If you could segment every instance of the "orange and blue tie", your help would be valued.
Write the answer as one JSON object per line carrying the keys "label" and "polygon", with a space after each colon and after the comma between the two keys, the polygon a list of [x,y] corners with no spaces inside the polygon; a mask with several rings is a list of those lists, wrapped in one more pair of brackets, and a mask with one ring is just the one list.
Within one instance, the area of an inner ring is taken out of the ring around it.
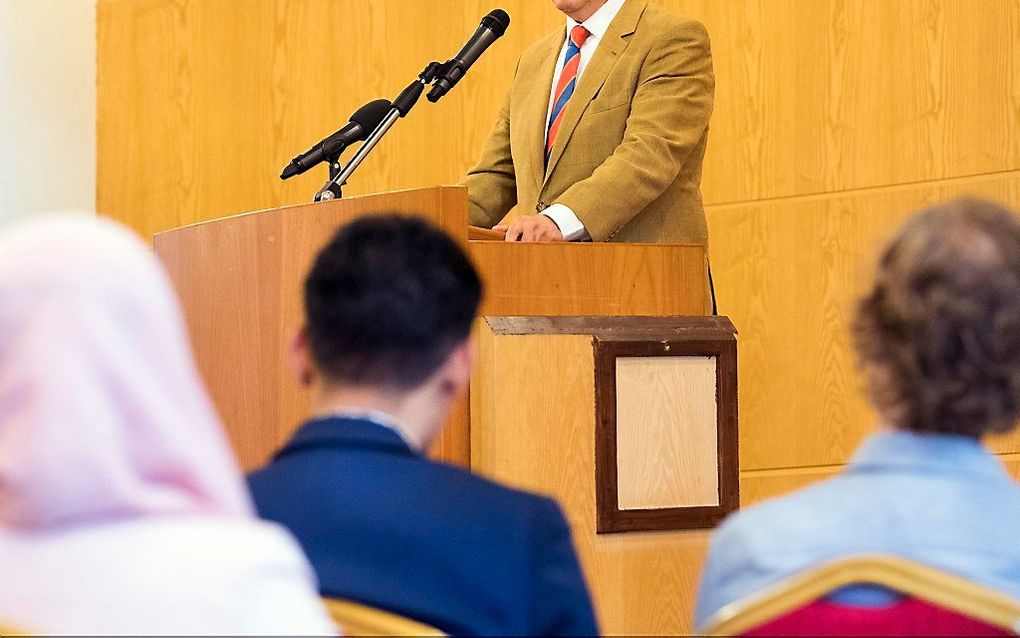
{"label": "orange and blue tie", "polygon": [[575,89],[581,57],[580,52],[583,45],[590,33],[583,25],[577,25],[570,31],[564,63],[555,92],[556,97],[551,112],[547,131],[546,160],[548,160],[563,119],[567,104]]}

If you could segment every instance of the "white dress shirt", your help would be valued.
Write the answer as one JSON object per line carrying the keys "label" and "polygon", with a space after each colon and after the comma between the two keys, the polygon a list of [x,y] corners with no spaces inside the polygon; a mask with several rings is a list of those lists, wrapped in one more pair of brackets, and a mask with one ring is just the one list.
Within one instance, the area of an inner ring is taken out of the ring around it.
{"label": "white dress shirt", "polygon": [[[547,129],[555,98],[556,87],[565,59],[570,32],[577,24],[582,24],[590,33],[580,51],[580,58],[577,79],[578,84],[582,75],[604,37],[610,25],[626,0],[609,0],[583,23],[579,23],[568,17],[566,24],[566,35],[556,62],[554,78],[550,92],[549,105],[547,110],[546,125]],[[556,224],[567,241],[590,240],[589,234],[573,210],[564,204],[554,203],[540,213],[551,219]]]}

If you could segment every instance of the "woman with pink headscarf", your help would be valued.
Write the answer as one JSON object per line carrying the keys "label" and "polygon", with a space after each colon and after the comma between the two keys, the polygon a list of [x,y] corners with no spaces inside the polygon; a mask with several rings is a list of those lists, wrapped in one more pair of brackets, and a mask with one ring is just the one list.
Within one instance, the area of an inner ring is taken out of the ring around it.
{"label": "woman with pink headscarf", "polygon": [[0,575],[0,624],[28,632],[91,634],[326,634],[334,631],[319,601],[311,570],[290,536],[279,527],[256,520],[233,458],[195,368],[180,311],[164,273],[142,243],[118,225],[86,215],[44,215],[16,223],[0,234]]}

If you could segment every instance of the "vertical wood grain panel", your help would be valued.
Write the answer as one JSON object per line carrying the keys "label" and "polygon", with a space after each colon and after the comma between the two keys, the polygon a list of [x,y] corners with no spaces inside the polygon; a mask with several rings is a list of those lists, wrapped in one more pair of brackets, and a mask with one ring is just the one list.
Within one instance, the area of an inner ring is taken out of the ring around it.
{"label": "vertical wood grain panel", "polygon": [[[143,235],[228,214],[308,201],[326,176],[320,169],[282,183],[278,172],[295,155],[340,126],[362,104],[374,98],[394,98],[430,60],[445,60],[456,52],[491,7],[480,1],[403,2],[396,0],[245,0],[100,0],[98,12],[99,56],[99,210],[138,229]],[[456,182],[476,158],[512,78],[517,57],[527,44],[559,24],[556,9],[528,0],[512,0],[503,4],[517,19],[512,29],[483,57],[457,89],[436,106],[424,101],[391,132],[349,184],[349,195]]]}
{"label": "vertical wood grain panel", "polygon": [[[700,567],[707,548],[708,532],[633,533],[613,535],[596,535],[595,472],[594,362],[591,336],[582,335],[495,336],[486,323],[480,323],[479,369],[473,378],[487,378],[490,384],[478,383],[471,397],[472,418],[486,422],[485,428],[472,428],[472,464],[477,471],[520,488],[543,492],[557,499],[564,508],[596,606],[602,630],[606,635],[672,635],[692,632],[692,615]],[[549,392],[550,387],[570,388],[570,392]]]}
{"label": "vertical wood grain panel", "polygon": [[717,80],[716,110],[713,117],[703,183],[707,203],[725,203],[820,193],[965,176],[1020,168],[1018,101],[1015,88],[1020,79],[1020,56],[1016,55],[1020,32],[1020,3],[996,0],[738,0],[687,0],[664,4],[703,21],[711,34]]}
{"label": "vertical wood grain panel", "polygon": [[[342,124],[357,107],[373,98],[395,96],[430,59],[446,59],[457,50],[492,4],[478,0],[343,0],[99,0],[99,159],[98,208],[145,234],[241,211],[306,201],[324,179],[321,170],[281,183],[276,176],[290,158]],[[706,202],[719,203],[792,196],[965,176],[1020,168],[1020,3],[992,0],[663,0],[658,4],[706,23],[712,38],[718,87],[704,181]],[[517,58],[528,44],[561,25],[562,17],[546,0],[506,0],[500,4],[514,17],[510,31],[486,53],[462,84],[438,105],[423,103],[394,129],[349,185],[351,194],[456,182],[476,159],[513,76]]]}
{"label": "vertical wood grain panel", "polygon": [[[875,426],[875,419],[861,391],[849,340],[848,328],[855,299],[870,280],[871,266],[881,245],[913,210],[968,192],[1020,208],[1020,172],[954,183],[714,208],[709,211],[712,257],[720,313],[729,316],[740,331],[741,470],[829,465],[845,462],[860,441]],[[993,447],[999,451],[1020,452],[1020,433],[996,439]]]}
{"label": "vertical wood grain panel", "polygon": [[717,444],[716,367],[714,357],[621,357],[616,360],[618,499],[620,509],[660,509],[674,507],[719,506]]}

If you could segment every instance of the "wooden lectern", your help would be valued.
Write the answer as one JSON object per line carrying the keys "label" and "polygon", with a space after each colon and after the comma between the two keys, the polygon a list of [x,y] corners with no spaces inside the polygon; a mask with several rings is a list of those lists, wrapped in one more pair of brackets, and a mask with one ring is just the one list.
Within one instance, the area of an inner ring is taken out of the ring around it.
{"label": "wooden lectern", "polygon": [[[693,579],[704,547],[704,532],[674,531],[709,526],[737,504],[735,331],[724,317],[706,317],[706,260],[703,246],[586,243],[507,244],[489,231],[467,228],[467,191],[462,187],[434,187],[248,213],[159,233],[153,243],[181,298],[200,368],[244,469],[262,465],[307,415],[307,399],[288,370],[287,349],[301,318],[301,284],[315,254],[340,225],[359,216],[395,212],[424,216],[464,243],[482,276],[486,290],[477,330],[479,354],[468,399],[456,407],[433,455],[503,481],[558,497],[568,515],[605,631],[613,633],[674,633],[689,629]],[[615,534],[640,530],[672,530],[650,543],[646,534]],[[682,581],[669,588],[670,574]]]}

